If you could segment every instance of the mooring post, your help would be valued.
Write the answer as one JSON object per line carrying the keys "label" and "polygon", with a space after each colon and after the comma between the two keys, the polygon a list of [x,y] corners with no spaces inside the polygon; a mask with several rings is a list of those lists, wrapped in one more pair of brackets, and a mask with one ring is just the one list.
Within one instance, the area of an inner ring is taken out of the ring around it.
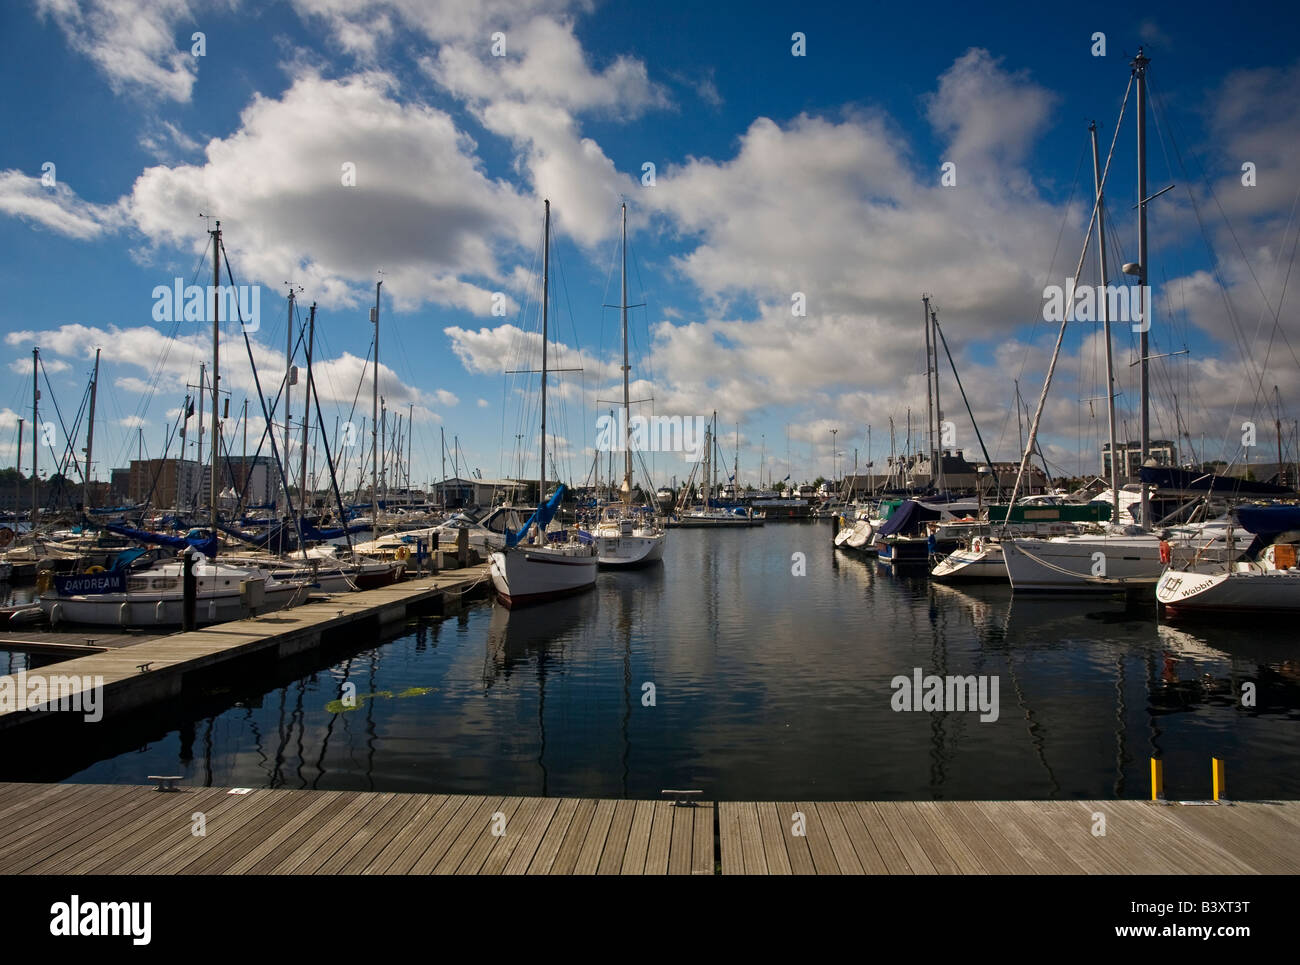
{"label": "mooring post", "polygon": [[457,531],[457,562],[459,568],[464,568],[468,566],[468,529],[462,528]]}
{"label": "mooring post", "polygon": [[183,602],[182,625],[184,631],[193,631],[196,625],[197,578],[194,572],[194,556],[192,548],[187,548],[183,554]]}
{"label": "mooring post", "polygon": [[437,575],[439,571],[439,535],[436,531],[431,534],[431,550],[430,554],[431,560],[431,575]]}
{"label": "mooring post", "polygon": [[1151,758],[1151,801],[1164,801],[1163,765],[1163,761],[1156,758]]}
{"label": "mooring post", "polygon": [[1212,759],[1212,776],[1213,800],[1217,802],[1223,799],[1222,796],[1226,790],[1225,776],[1225,762],[1217,757]]}

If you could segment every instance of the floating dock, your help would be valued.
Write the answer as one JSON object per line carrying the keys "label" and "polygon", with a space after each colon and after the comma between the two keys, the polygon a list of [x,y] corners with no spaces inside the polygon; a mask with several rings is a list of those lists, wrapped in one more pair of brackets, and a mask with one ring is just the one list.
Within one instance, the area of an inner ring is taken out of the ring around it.
{"label": "floating dock", "polygon": [[[762,874],[1294,874],[1300,871],[1300,802],[1256,802],[1211,806],[1133,801],[909,802],[705,802],[680,806],[669,801],[611,800],[263,789],[179,788],[173,794],[137,786],[53,784],[0,784],[0,874]],[[1105,834],[1098,834],[1098,814],[1105,816]]]}
{"label": "floating dock", "polygon": [[[102,677],[103,695],[102,705],[105,721],[180,695],[187,681],[218,673],[235,672],[248,661],[276,661],[320,647],[324,642],[370,634],[377,638],[382,628],[421,613],[438,612],[447,599],[458,599],[467,593],[486,592],[490,584],[486,565],[476,565],[361,592],[335,594],[324,600],[260,616],[162,636],[58,662],[38,672],[82,682],[86,688]],[[39,721],[51,721],[67,715],[47,712],[22,705],[0,710],[0,734],[9,736],[15,728]],[[62,634],[71,646],[96,637],[93,628],[80,635]]]}

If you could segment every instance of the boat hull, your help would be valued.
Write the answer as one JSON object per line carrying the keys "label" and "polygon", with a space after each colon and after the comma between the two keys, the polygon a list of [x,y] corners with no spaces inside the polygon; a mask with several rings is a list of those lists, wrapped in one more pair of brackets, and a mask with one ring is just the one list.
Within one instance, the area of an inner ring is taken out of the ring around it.
{"label": "boat hull", "polygon": [[625,536],[595,536],[598,566],[609,568],[629,568],[649,565],[662,561],[666,541],[663,534],[641,536],[637,535]]}
{"label": "boat hull", "polygon": [[[41,608],[54,627],[66,623],[82,625],[135,627],[158,626],[179,626],[183,624],[183,593],[170,593],[161,595],[130,593],[112,593],[108,594],[62,596],[50,594],[41,597]],[[203,625],[239,620],[249,615],[237,587],[233,592],[224,590],[218,593],[200,594],[196,602],[196,623]],[[300,584],[279,584],[265,589],[263,602],[257,609],[258,614],[273,612],[296,604],[305,598],[309,588]]]}
{"label": "boat hull", "polygon": [[490,573],[499,601],[511,607],[551,600],[588,590],[595,585],[598,559],[594,552],[571,553],[561,550],[524,547],[517,547],[492,553],[490,559]]}
{"label": "boat hull", "polygon": [[1157,585],[1156,596],[1167,612],[1174,615],[1197,612],[1300,613],[1300,572],[1293,570],[1242,572],[1200,572],[1193,570],[1178,570],[1170,568],[1162,575]]}
{"label": "boat hull", "polygon": [[948,582],[1007,582],[1008,577],[1001,546],[996,544],[982,546],[978,549],[959,549],[950,553],[937,563],[931,571],[931,577],[937,580]]}

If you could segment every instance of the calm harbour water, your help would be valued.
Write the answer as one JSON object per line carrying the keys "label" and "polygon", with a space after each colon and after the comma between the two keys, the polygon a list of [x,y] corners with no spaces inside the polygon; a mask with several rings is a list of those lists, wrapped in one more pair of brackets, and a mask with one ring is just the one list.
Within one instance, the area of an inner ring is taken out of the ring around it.
{"label": "calm harbour water", "polygon": [[[656,798],[662,788],[698,788],[715,800],[1145,797],[1150,756],[1163,756],[1170,797],[1208,798],[1211,756],[1225,757],[1230,798],[1300,798],[1300,642],[1294,628],[1226,625],[1161,626],[1151,605],[1129,607],[1115,599],[1014,598],[1006,586],[948,588],[833,551],[830,525],[807,521],[732,532],[671,530],[663,567],[628,573],[602,572],[595,591],[578,598],[510,612],[488,601],[408,625],[391,639],[270,678],[244,681],[197,704],[167,708],[97,753],[98,761],[34,775],[0,765],[6,779],[64,779],[81,782],[142,783],[148,774],[184,774],[184,783],[229,786]],[[895,712],[890,681],[919,667],[925,674],[996,675],[1000,716],[983,724],[977,712]],[[337,703],[344,681],[356,684],[359,707],[345,711]],[[1256,707],[1241,707],[1238,694],[1245,680],[1258,687]],[[794,553],[806,553],[806,576],[792,575]]]}

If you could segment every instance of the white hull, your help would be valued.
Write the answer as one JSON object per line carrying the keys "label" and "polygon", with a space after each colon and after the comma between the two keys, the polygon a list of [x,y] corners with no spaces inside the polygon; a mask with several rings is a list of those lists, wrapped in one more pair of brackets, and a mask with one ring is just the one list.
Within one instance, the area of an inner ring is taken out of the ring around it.
{"label": "white hull", "polygon": [[519,546],[491,553],[490,570],[493,583],[500,598],[508,605],[543,601],[582,591],[594,586],[598,560],[592,546],[537,547]]}
{"label": "white hull", "polygon": [[[54,626],[64,623],[103,626],[141,627],[154,626],[180,626],[183,622],[183,597],[181,593],[111,593],[95,595],[75,596],[46,595],[41,598],[41,608]],[[196,621],[200,624],[220,623],[244,618],[250,614],[242,602],[238,585],[234,589],[200,594],[196,602]],[[266,588],[262,605],[257,608],[258,614],[272,612],[301,602],[307,596],[307,587],[296,584],[277,584]]]}
{"label": "white hull", "polygon": [[630,567],[650,564],[662,560],[666,540],[664,534],[660,534],[622,536],[606,536],[598,535],[594,537],[599,565],[607,567]]}
{"label": "white hull", "polygon": [[935,579],[947,581],[973,581],[1006,582],[1008,575],[1000,543],[982,543],[979,549],[959,549],[947,555],[933,568],[930,575]]}
{"label": "white hull", "polygon": [[1186,611],[1230,611],[1288,613],[1300,613],[1300,570],[1254,570],[1243,572],[1226,572],[1219,568],[1217,572],[1200,572],[1193,570],[1167,570],[1159,580],[1156,593],[1158,601],[1175,613]]}
{"label": "white hull", "polygon": [[[1012,539],[1001,542],[1009,581],[1015,590],[1069,592],[1111,592],[1155,587],[1166,565],[1161,558],[1161,539],[1154,534],[1108,536],[1076,536],[1047,539]],[[1168,541],[1173,559],[1190,559],[1197,554],[1211,561],[1225,560],[1228,554],[1224,527],[1210,526],[1203,533],[1185,533]],[[1247,533],[1234,538],[1235,552],[1244,551],[1252,537]]]}

